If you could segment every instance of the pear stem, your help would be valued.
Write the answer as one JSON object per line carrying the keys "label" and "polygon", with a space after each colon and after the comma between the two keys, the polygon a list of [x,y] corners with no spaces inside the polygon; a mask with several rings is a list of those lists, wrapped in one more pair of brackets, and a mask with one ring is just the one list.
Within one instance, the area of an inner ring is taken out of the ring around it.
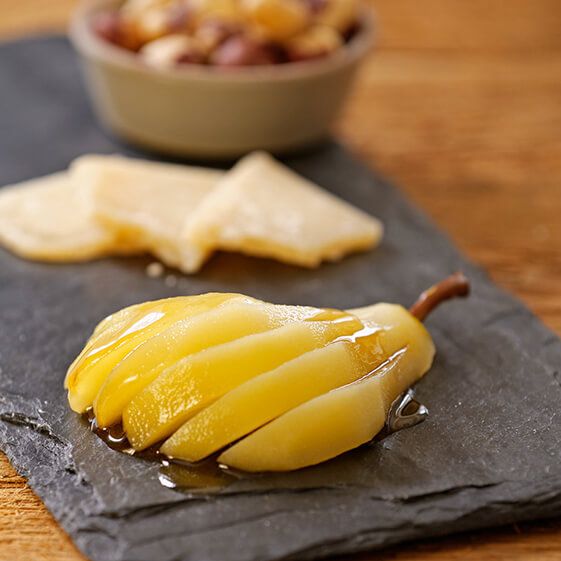
{"label": "pear stem", "polygon": [[458,272],[441,281],[422,293],[414,304],[410,307],[410,313],[416,317],[423,322],[429,314],[443,302],[455,298],[468,296],[470,289],[470,285],[469,281],[463,273]]}

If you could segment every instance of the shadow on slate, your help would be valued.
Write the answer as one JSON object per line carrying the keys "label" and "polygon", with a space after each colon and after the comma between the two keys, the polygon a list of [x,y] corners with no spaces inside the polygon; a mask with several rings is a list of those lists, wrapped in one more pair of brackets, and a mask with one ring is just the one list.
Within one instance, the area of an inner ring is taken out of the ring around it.
{"label": "shadow on slate", "polygon": [[[0,446],[83,552],[95,561],[263,561],[318,558],[381,547],[401,541],[561,514],[561,390],[557,376],[561,360],[561,342],[518,302],[495,287],[480,270],[468,263],[420,212],[410,206],[394,188],[353,159],[344,148],[331,142],[314,153],[287,162],[301,173],[386,222],[387,235],[380,249],[311,271],[232,255],[218,255],[198,276],[182,277],[175,289],[145,275],[146,259],[115,259],[80,265],[52,266],[21,261],[0,249]],[[439,352],[431,373],[417,386],[417,396],[432,412],[427,422],[317,467],[295,473],[239,482],[214,497],[187,496],[160,486],[155,465],[111,451],[68,410],[62,384],[66,368],[100,319],[118,308],[143,300],[210,291],[237,291],[276,302],[347,308],[384,300],[410,304],[422,289],[459,268],[473,280],[473,297],[445,305],[428,322]],[[93,121],[73,54],[64,38],[46,38],[1,45],[0,185],[63,169],[75,157],[86,152],[131,152],[104,135]]]}

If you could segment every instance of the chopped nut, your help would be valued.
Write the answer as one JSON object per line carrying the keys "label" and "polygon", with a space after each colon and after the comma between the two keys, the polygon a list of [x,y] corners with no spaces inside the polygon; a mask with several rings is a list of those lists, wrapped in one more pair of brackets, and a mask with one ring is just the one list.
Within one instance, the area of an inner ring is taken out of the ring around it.
{"label": "chopped nut", "polygon": [[159,278],[163,276],[165,270],[163,265],[159,262],[151,262],[146,268],[146,273],[148,277],[153,278]]}
{"label": "chopped nut", "polygon": [[166,36],[148,43],[140,50],[140,54],[146,63],[157,68],[169,68],[182,63],[200,63],[204,61],[204,55],[194,39],[185,35],[174,34]]}

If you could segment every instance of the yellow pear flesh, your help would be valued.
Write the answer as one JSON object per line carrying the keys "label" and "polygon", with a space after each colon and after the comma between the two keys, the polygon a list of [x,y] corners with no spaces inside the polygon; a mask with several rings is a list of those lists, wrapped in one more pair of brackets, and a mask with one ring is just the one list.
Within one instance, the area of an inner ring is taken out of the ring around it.
{"label": "yellow pear flesh", "polygon": [[70,380],[75,377],[77,366],[95,347],[100,347],[108,343],[111,339],[115,339],[118,333],[123,331],[126,326],[132,324],[131,318],[143,307],[147,307],[147,304],[151,305],[154,303],[149,303],[137,304],[124,308],[105,318],[96,326],[92,334],[83,349],[70,366],[67,371],[64,382],[64,388],[68,390]]}
{"label": "yellow pear flesh", "polygon": [[133,398],[152,382],[167,368],[193,353],[255,333],[260,333],[280,326],[290,321],[303,320],[318,313],[317,309],[311,308],[269,305],[259,301],[240,296],[228,300],[215,307],[177,321],[164,331],[147,340],[127,355],[113,370],[105,381],[94,402],[94,412],[99,426],[107,427],[121,421],[123,410]]}
{"label": "yellow pear flesh", "polygon": [[167,299],[141,305],[127,322],[115,333],[109,334],[109,327],[102,330],[96,343],[70,367],[66,379],[69,403],[74,411],[82,413],[92,406],[94,400],[103,384],[115,366],[132,351],[148,339],[166,330],[169,326],[183,317],[203,311],[233,296],[224,294],[209,294],[200,296]]}
{"label": "yellow pear flesh", "polygon": [[309,352],[286,363],[273,370],[260,375],[234,389],[202,411],[186,423],[165,442],[161,449],[167,456],[192,462],[196,462],[210,455],[251,432],[287,411],[317,396],[362,377],[366,367],[349,341],[339,341]]}
{"label": "yellow pear flesh", "polygon": [[382,429],[392,402],[429,370],[435,351],[430,335],[416,317],[399,305],[379,304],[346,312],[337,310],[275,305],[237,294],[208,294],[167,299],[134,305],[113,314],[100,323],[68,371],[65,382],[71,407],[79,413],[93,406],[98,426],[109,427],[120,422],[132,447],[138,451],[162,442],[162,454],[193,463],[220,452],[219,462],[229,467],[250,472],[294,470],[319,463],[368,442]]}
{"label": "yellow pear flesh", "polygon": [[211,348],[183,359],[165,371],[130,402],[123,414],[123,426],[131,444],[136,449],[144,449],[170,436],[188,419],[220,397],[241,384],[311,350],[324,346],[339,336],[354,333],[360,323],[355,319],[351,321],[313,321],[292,323],[264,333],[252,335]]}
{"label": "yellow pear flesh", "polygon": [[419,379],[431,366],[434,354],[434,346],[428,333],[420,322],[399,306],[381,304],[362,314],[376,317],[377,322],[398,325],[399,329],[384,331],[386,338],[382,343],[388,360],[374,371],[357,381],[319,396],[289,411],[227,449],[219,458],[219,462],[230,467],[250,472],[279,471],[295,470],[322,462],[370,441],[383,427],[391,404],[399,395]]}

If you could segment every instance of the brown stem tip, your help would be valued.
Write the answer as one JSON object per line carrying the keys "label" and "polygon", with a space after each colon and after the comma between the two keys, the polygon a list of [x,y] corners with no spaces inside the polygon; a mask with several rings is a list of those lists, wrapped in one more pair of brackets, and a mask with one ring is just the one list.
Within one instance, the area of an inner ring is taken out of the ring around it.
{"label": "brown stem tip", "polygon": [[410,309],[410,313],[422,321],[437,307],[443,302],[450,299],[460,297],[466,297],[470,291],[470,285],[468,280],[463,273],[457,272],[438,283],[422,293],[418,299]]}

